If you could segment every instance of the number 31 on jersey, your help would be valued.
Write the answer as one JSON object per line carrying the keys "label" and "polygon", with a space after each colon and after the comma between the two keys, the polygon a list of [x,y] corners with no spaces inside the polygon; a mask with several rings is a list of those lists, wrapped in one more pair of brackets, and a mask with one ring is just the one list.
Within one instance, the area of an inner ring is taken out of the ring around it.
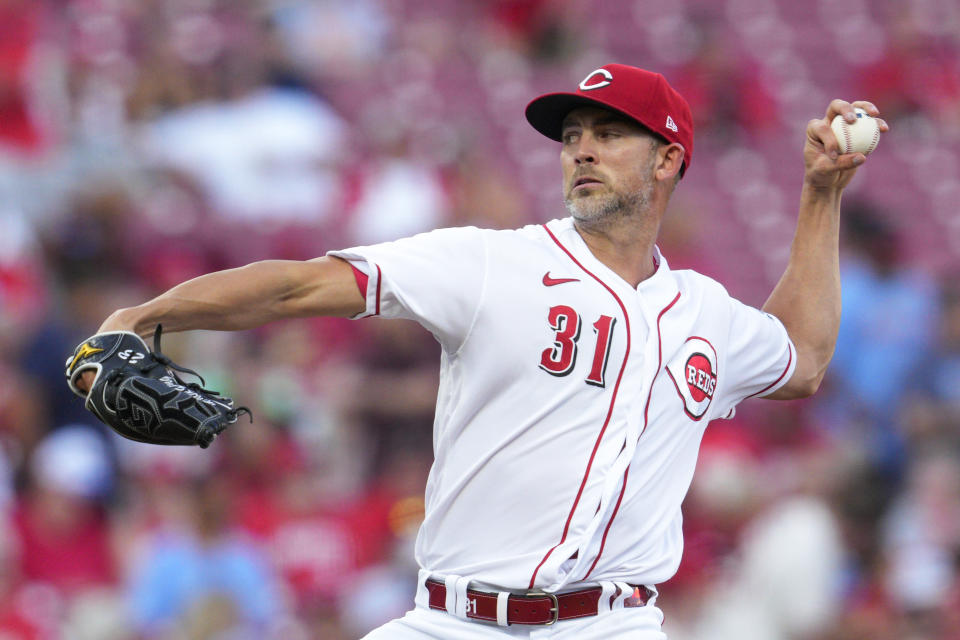
{"label": "number 31 on jersey", "polygon": [[[548,315],[549,326],[555,331],[553,346],[542,351],[539,367],[550,374],[559,377],[569,375],[573,370],[576,364],[582,321],[580,315],[571,307],[564,305],[557,305],[550,308]],[[616,319],[610,316],[602,315],[592,324],[596,338],[591,369],[585,381],[588,384],[600,387],[605,387],[605,374],[612,341],[613,329]]]}

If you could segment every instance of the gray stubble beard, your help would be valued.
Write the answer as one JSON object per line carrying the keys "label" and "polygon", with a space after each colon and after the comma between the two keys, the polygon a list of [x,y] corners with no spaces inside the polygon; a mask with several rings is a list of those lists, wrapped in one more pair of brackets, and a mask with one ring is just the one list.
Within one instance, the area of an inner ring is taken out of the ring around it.
{"label": "gray stubble beard", "polygon": [[564,203],[567,210],[580,227],[599,231],[610,227],[620,221],[635,216],[642,216],[648,207],[653,184],[646,182],[639,191],[628,194],[615,193],[606,195],[600,202],[588,202],[589,196],[576,200],[565,198]]}
{"label": "gray stubble beard", "polygon": [[[645,178],[637,191],[627,194],[616,193],[608,194],[600,203],[585,203],[589,196],[576,201],[568,197],[564,198],[565,207],[579,227],[600,231],[608,229],[618,222],[634,216],[641,220],[647,211],[654,187],[652,173],[656,158],[655,153],[661,143],[651,137],[650,142],[650,157]],[[587,210],[589,206],[593,211]]]}

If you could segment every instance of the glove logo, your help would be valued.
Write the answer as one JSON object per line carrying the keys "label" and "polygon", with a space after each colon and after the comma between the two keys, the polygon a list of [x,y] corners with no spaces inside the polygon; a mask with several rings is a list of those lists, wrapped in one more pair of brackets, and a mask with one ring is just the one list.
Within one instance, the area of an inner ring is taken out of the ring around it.
{"label": "glove logo", "polygon": [[103,349],[93,347],[87,342],[79,347],[68,367],[68,372],[72,373],[74,368],[79,361],[92,355],[103,351]]}
{"label": "glove logo", "polygon": [[135,352],[131,349],[127,349],[116,354],[120,359],[124,360],[131,364],[134,364],[144,359],[146,355],[140,352]]}
{"label": "glove logo", "polygon": [[716,389],[717,381],[717,358],[715,350],[708,340],[698,337],[690,337],[667,365],[666,370],[683,402],[685,411],[691,419],[698,421],[706,414]]}

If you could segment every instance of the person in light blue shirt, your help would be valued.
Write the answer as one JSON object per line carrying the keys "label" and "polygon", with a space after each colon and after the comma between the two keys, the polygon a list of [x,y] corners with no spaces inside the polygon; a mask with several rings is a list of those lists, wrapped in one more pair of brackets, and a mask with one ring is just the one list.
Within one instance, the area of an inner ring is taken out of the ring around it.
{"label": "person in light blue shirt", "polygon": [[150,540],[143,553],[142,560],[132,573],[128,596],[131,616],[138,630],[148,638],[174,630],[185,630],[197,624],[215,624],[230,637],[260,637],[279,617],[280,603],[276,587],[277,582],[264,552],[252,543],[232,533],[226,525],[224,501],[213,484],[209,487],[202,485],[195,491],[186,488],[178,498],[190,504],[191,526],[182,531],[159,531]]}
{"label": "person in light blue shirt", "polygon": [[913,385],[912,379],[921,369],[920,365],[936,339],[939,310],[937,284],[932,276],[917,269],[907,269],[901,264],[899,240],[895,230],[868,205],[856,202],[845,211],[844,224],[848,251],[841,264],[843,314],[830,372],[833,392],[832,408],[844,424],[857,423],[867,424],[873,452],[881,462],[894,463],[900,456],[901,434],[897,425],[904,395]]}

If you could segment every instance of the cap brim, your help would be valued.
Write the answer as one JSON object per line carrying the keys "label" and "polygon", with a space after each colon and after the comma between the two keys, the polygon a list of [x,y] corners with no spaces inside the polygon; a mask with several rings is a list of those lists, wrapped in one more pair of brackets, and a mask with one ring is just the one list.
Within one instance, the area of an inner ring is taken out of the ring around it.
{"label": "cap brim", "polygon": [[[562,128],[564,119],[573,109],[581,107],[599,107],[617,113],[630,120],[638,123],[653,135],[665,141],[665,138],[632,115],[598,100],[591,99],[576,93],[552,93],[538,97],[527,105],[525,112],[526,119],[537,131],[547,137],[556,141],[562,141]],[[681,176],[685,173],[686,161],[681,168]]]}
{"label": "cap brim", "polygon": [[551,139],[558,141],[562,140],[562,129],[563,121],[569,112],[578,107],[591,106],[599,107],[620,113],[631,120],[635,120],[632,116],[615,109],[604,103],[575,93],[554,93],[541,96],[529,103],[525,111],[525,115],[528,121],[538,132]]}
{"label": "cap brim", "polygon": [[663,138],[660,134],[652,130],[644,123],[632,115],[601,101],[585,97],[576,93],[553,93],[538,97],[528,104],[525,111],[525,115],[528,121],[538,132],[551,139],[562,142],[562,129],[563,121],[572,110],[579,107],[599,107],[619,114],[643,127],[658,137]]}

